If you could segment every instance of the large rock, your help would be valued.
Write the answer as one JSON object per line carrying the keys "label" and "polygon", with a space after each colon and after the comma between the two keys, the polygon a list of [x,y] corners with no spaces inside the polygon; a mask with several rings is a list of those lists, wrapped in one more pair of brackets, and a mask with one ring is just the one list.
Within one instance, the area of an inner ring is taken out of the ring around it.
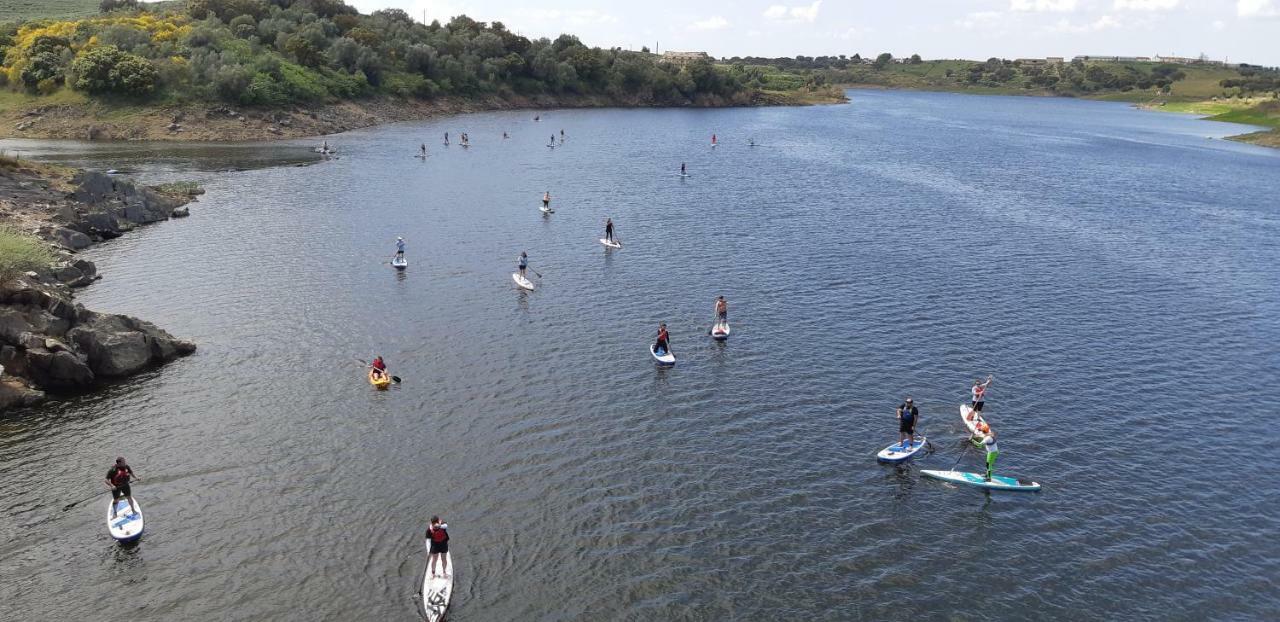
{"label": "large rock", "polygon": [[42,389],[65,390],[83,390],[91,387],[95,380],[94,372],[82,357],[68,351],[50,352],[41,348],[27,351],[26,355],[29,377],[34,384]]}
{"label": "large rock", "polygon": [[87,357],[89,365],[96,374],[105,377],[118,377],[130,375],[154,363],[160,363],[195,351],[195,344],[177,338],[149,323],[126,316],[90,313],[89,321],[73,327],[66,335]]}
{"label": "large rock", "polygon": [[87,247],[92,244],[92,239],[84,233],[67,228],[61,228],[54,231],[53,235],[56,242],[68,250],[79,250]]}
{"label": "large rock", "polygon": [[45,400],[45,393],[32,389],[12,379],[0,379],[0,411],[10,408],[17,407],[30,406]]}

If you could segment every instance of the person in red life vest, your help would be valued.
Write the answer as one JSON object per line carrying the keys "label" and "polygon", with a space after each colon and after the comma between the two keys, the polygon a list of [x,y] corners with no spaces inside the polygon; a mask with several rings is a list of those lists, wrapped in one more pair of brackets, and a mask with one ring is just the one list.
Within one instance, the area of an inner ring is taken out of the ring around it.
{"label": "person in red life vest", "polygon": [[971,407],[973,411],[972,416],[982,412],[984,404],[985,393],[993,378],[990,374],[985,382],[975,379],[971,391]]}
{"label": "person in red life vest", "polygon": [[[447,556],[449,537],[447,530],[447,524],[442,522],[438,516],[432,516],[430,524],[425,533],[429,554],[429,571],[432,577],[449,577],[448,560]],[[441,565],[442,571],[441,575],[436,573],[437,560]]]}
{"label": "person in red life vest", "polygon": [[123,457],[117,457],[115,463],[106,475],[106,485],[112,492],[111,516],[113,520],[116,516],[116,501],[121,498],[127,498],[132,513],[138,512],[131,495],[130,478],[142,479],[136,475]]}
{"label": "person in red life vest", "polygon": [[661,323],[658,332],[657,339],[655,345],[655,351],[657,354],[664,355],[669,351],[669,335],[665,323]]}
{"label": "person in red life vest", "polygon": [[387,368],[381,356],[376,356],[370,366],[374,377],[379,379],[385,376],[387,372]]}

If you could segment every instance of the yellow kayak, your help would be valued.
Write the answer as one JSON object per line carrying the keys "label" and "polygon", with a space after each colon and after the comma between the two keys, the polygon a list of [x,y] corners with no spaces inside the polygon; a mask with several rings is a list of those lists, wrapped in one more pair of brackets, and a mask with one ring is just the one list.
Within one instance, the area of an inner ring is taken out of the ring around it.
{"label": "yellow kayak", "polygon": [[385,372],[376,377],[372,369],[369,373],[369,381],[376,389],[386,389],[391,382],[389,375]]}

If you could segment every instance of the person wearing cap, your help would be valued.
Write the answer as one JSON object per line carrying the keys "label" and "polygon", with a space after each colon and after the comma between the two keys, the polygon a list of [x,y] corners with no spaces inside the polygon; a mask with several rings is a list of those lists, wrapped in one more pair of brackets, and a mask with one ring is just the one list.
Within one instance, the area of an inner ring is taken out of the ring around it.
{"label": "person wearing cap", "polygon": [[897,409],[897,418],[899,421],[900,441],[904,447],[909,449],[912,445],[914,436],[914,430],[919,417],[917,408],[914,404],[912,398],[908,396],[904,401]]}
{"label": "person wearing cap", "polygon": [[112,495],[111,516],[113,520],[116,516],[116,501],[121,498],[127,498],[132,514],[137,512],[131,493],[130,481],[131,477],[140,481],[140,479],[126,462],[124,457],[117,457],[114,464],[106,475],[106,485],[111,491]]}
{"label": "person wearing cap", "polygon": [[993,380],[993,376],[990,374],[985,382],[975,379],[971,391],[971,408],[973,412],[969,415],[972,418],[983,411],[986,390]]}
{"label": "person wearing cap", "polygon": [[397,252],[395,258],[398,260],[403,259],[405,250],[405,243],[403,237],[398,237],[396,242]]}

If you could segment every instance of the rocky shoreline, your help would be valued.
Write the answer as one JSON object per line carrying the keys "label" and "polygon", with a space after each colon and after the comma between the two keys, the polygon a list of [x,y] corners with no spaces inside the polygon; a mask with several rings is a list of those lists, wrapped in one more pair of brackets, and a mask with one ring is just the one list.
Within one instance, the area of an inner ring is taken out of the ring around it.
{"label": "rocky shoreline", "polygon": [[77,251],[121,235],[138,226],[185,215],[191,196],[171,194],[99,173],[61,169],[40,165],[11,164],[0,168],[0,224],[42,238],[54,248],[58,259],[54,264],[20,275],[0,285],[0,410],[42,402],[50,394],[80,393],[93,389],[106,380],[126,377],[195,351],[195,344],[178,338],[148,322],[133,317],[92,311],[74,301],[74,290],[100,278],[93,263],[76,256]]}
{"label": "rocky shoreline", "polygon": [[[0,138],[22,138],[100,140],[253,141],[313,137],[394,122],[418,120],[465,113],[501,110],[543,110],[557,108],[650,107],[645,102],[586,96],[492,97],[478,98],[441,98],[430,101],[384,97],[308,106],[295,106],[271,109],[244,108],[225,105],[193,104],[160,106],[114,105],[96,101],[42,104],[37,96],[27,105],[0,113]],[[848,102],[840,89],[800,94],[761,93],[751,101],[730,101],[703,97],[693,107],[763,106],[833,104]]]}

